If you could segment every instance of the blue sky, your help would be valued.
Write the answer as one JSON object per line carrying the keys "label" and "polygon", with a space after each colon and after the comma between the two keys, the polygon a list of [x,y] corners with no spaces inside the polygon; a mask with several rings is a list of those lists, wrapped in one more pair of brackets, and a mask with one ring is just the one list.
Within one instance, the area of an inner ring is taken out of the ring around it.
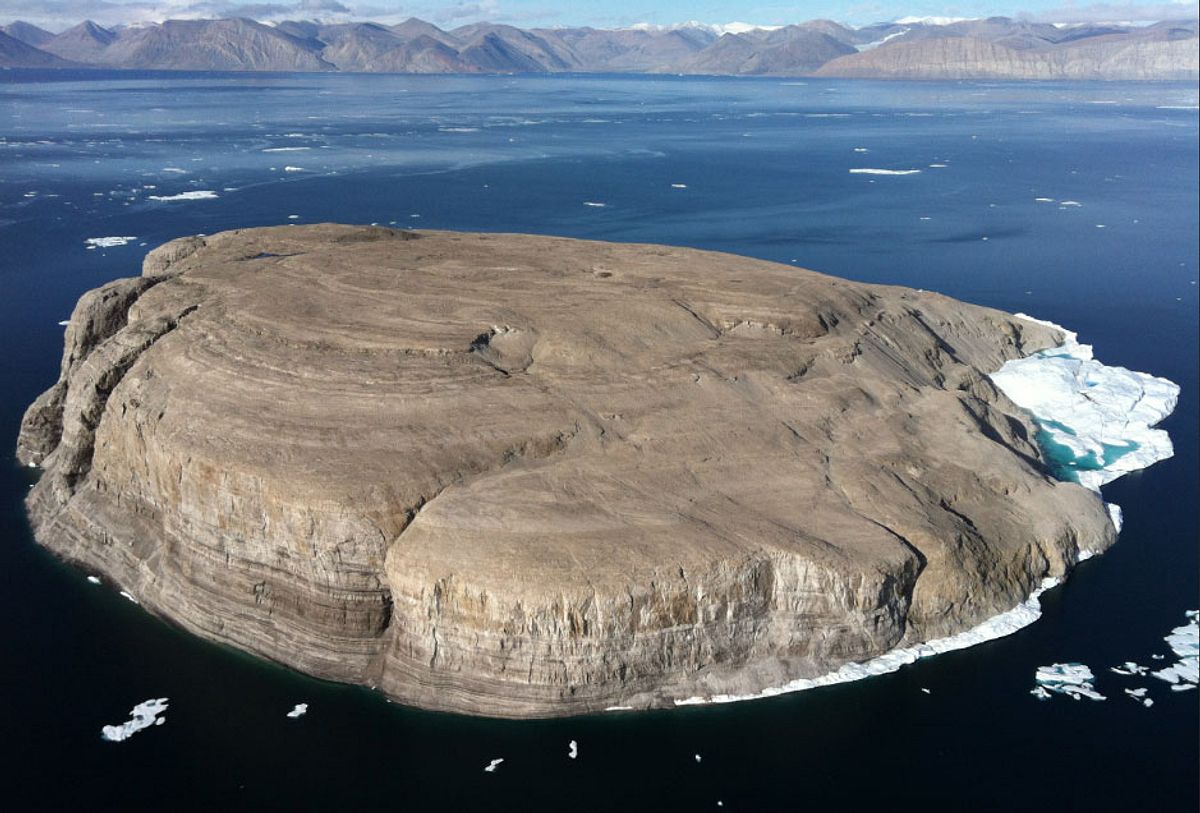
{"label": "blue sky", "polygon": [[86,18],[108,25],[178,18],[245,16],[263,20],[296,19],[369,19],[393,23],[414,15],[447,28],[481,20],[510,23],[524,27],[590,25],[598,27],[619,27],[641,22],[669,24],[695,20],[706,23],[746,22],[767,25],[786,24],[824,17],[851,24],[864,24],[910,16],[977,17],[1000,15],[1061,22],[1148,20],[1197,17],[1198,0],[1113,0],[1109,3],[1072,0],[803,0],[796,2],[773,0],[594,0],[584,3],[555,0],[361,0],[0,0],[0,24],[21,18],[56,31]]}

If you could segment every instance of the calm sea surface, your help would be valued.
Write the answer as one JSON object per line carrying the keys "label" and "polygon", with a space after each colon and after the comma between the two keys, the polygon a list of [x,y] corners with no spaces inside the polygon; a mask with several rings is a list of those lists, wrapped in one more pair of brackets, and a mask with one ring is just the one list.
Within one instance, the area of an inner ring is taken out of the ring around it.
{"label": "calm sea surface", "polygon": [[[657,242],[731,251],[863,280],[934,289],[959,298],[1056,321],[1078,331],[1103,361],[1169,377],[1183,387],[1178,409],[1167,422],[1177,457],[1106,487],[1106,498],[1125,507],[1126,526],[1115,549],[1078,567],[1066,585],[1045,595],[1042,621],[1008,638],[921,662],[892,675],[753,703],[537,722],[480,720],[402,709],[363,689],[325,684],[180,633],[34,546],[21,507],[30,479],[9,454],[0,474],[0,725],[7,747],[0,766],[5,809],[127,809],[679,810],[947,809],[952,810],[1195,810],[1198,784],[1198,692],[1173,693],[1160,681],[1119,678],[1106,667],[1169,652],[1162,639],[1197,603],[1197,329],[1198,137],[1196,85],[927,83],[596,77],[196,76],[9,73],[0,71],[0,442],[11,450],[23,408],[57,376],[64,320],[81,292],[117,277],[136,275],[145,250],[176,236],[254,225],[335,221]],[[1035,667],[1064,660],[1088,663],[1107,702],[1030,697]],[[169,696],[167,723],[117,745],[100,741],[101,725],[123,721],[135,702]],[[122,247],[88,250],[86,238],[137,237]],[[1121,691],[1146,684],[1156,705],[1145,709]],[[207,190],[217,198],[171,202],[149,199]],[[284,713],[301,700],[311,704],[307,717],[289,721]],[[921,170],[907,176],[851,173],[854,169]],[[494,774],[481,768],[497,756],[506,760]]]}

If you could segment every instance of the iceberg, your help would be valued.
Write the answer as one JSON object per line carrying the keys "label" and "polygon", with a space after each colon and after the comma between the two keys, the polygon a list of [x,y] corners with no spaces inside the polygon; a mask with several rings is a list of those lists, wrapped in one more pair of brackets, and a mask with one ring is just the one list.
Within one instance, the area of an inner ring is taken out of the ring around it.
{"label": "iceberg", "polygon": [[489,764],[485,766],[483,770],[490,773],[494,772],[499,765],[504,762],[504,758],[497,758],[491,760]]}
{"label": "iceberg", "polygon": [[576,759],[578,755],[578,745],[576,740],[570,740],[569,743],[569,750],[568,755],[570,759]]}
{"label": "iceberg", "polygon": [[[1094,359],[1091,346],[1079,343],[1076,334],[1057,325],[1017,313],[1018,318],[1050,326],[1065,334],[1062,345],[1008,362],[989,377],[1013,402],[1033,415],[1038,427],[1037,441],[1056,475],[1098,492],[1101,486],[1124,475],[1173,456],[1173,447],[1166,431],[1152,428],[1173,412],[1181,388],[1167,379],[1104,364]],[[1110,508],[1116,526],[1120,514]]]}
{"label": "iceberg", "polygon": [[1094,689],[1092,682],[1095,678],[1089,667],[1078,663],[1061,663],[1036,668],[1035,675],[1036,687],[1030,692],[1040,700],[1048,700],[1052,692],[1062,694],[1076,700],[1085,697],[1095,701],[1102,701],[1107,699]]}
{"label": "iceberg", "polygon": [[102,739],[112,742],[118,742],[123,741],[139,731],[152,726],[161,725],[166,722],[165,717],[157,716],[164,713],[168,704],[168,698],[159,698],[145,701],[135,706],[131,711],[131,719],[118,725],[107,725],[102,728]]}
{"label": "iceberg", "polygon": [[287,713],[286,717],[293,719],[297,719],[303,716],[307,713],[308,707],[308,703],[299,703],[294,706],[292,710]]}

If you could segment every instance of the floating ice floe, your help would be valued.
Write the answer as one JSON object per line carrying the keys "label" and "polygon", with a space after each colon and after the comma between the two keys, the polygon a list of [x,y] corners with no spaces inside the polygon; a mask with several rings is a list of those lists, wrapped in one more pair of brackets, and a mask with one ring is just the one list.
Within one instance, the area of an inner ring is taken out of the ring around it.
{"label": "floating ice floe", "polygon": [[918,174],[922,171],[918,169],[895,170],[871,168],[853,168],[849,169],[849,174],[861,174],[891,176],[902,176]]}
{"label": "floating ice floe", "polygon": [[307,713],[308,707],[308,703],[299,703],[294,706],[292,710],[287,713],[287,718],[296,719],[302,717]]}
{"label": "floating ice floe", "polygon": [[209,190],[196,190],[170,195],[150,195],[147,199],[164,202],[188,200],[197,200],[214,199],[219,197],[215,191]]}
{"label": "floating ice floe", "polygon": [[1165,639],[1178,659],[1175,663],[1165,668],[1151,673],[1154,677],[1172,684],[1172,689],[1176,691],[1195,689],[1200,681],[1200,628],[1197,611],[1193,610],[1185,613],[1189,623],[1173,629]]}
{"label": "floating ice floe", "polygon": [[1109,671],[1119,675],[1130,676],[1138,676],[1147,674],[1149,669],[1134,662],[1128,661],[1119,667],[1110,667]]}
{"label": "floating ice floe", "polygon": [[688,185],[683,183],[672,183],[670,187],[677,189],[684,189],[688,188]]}
{"label": "floating ice floe", "polygon": [[1078,343],[1076,334],[1057,325],[1017,313],[1018,318],[1050,326],[1064,333],[1063,345],[1008,362],[990,378],[1014,403],[1030,412],[1038,424],[1038,442],[1056,474],[1095,491],[1112,480],[1172,456],[1173,448],[1167,432],[1151,428],[1167,417],[1175,409],[1180,387],[1166,379],[1103,364],[1093,359],[1091,346]]}
{"label": "floating ice floe", "polygon": [[86,577],[88,582],[94,584],[101,584],[101,579],[94,575],[90,575]]}
{"label": "floating ice floe", "polygon": [[930,168],[947,168],[949,164],[941,163],[932,163],[927,166]]}
{"label": "floating ice floe", "polygon": [[1045,197],[1038,197],[1034,198],[1035,202],[1044,203],[1050,203],[1054,202],[1054,199]]}
{"label": "floating ice floe", "polygon": [[573,740],[569,741],[569,746],[568,757],[571,759],[576,759],[578,755],[578,746],[577,741]]}
{"label": "floating ice floe", "polygon": [[600,208],[603,208],[607,206],[607,204],[602,202],[584,201],[583,204],[584,206]]}
{"label": "floating ice floe", "polygon": [[1036,687],[1030,692],[1040,700],[1049,699],[1051,693],[1063,694],[1077,700],[1084,696],[1098,702],[1106,699],[1103,695],[1096,691],[1092,683],[1095,678],[1089,667],[1078,663],[1062,663],[1037,668],[1035,675]]}
{"label": "floating ice floe", "polygon": [[288,146],[284,147],[263,148],[262,152],[267,153],[289,152],[308,151],[312,148],[311,147],[303,146]]}
{"label": "floating ice floe", "polygon": [[708,703],[723,703],[777,696],[782,694],[848,682],[898,671],[903,666],[913,663],[922,658],[966,648],[1011,634],[1035,621],[1041,616],[1040,597],[1045,591],[1059,584],[1059,580],[1046,577],[1028,599],[1017,606],[961,633],[908,647],[894,649],[868,661],[847,664],[835,671],[815,678],[802,678],[749,695],[717,695],[674,700],[675,705],[692,705]]}
{"label": "floating ice floe", "polygon": [[301,172],[305,171],[304,168],[296,166],[289,166],[291,165],[283,167],[284,172],[290,172],[292,173],[297,172]]}
{"label": "floating ice floe", "polygon": [[62,320],[58,322],[59,327],[60,326],[67,326],[71,323],[70,322],[69,320]]}
{"label": "floating ice floe", "polygon": [[694,753],[694,758],[695,762],[700,763],[702,760],[701,754],[697,753],[695,755]]}
{"label": "floating ice floe", "polygon": [[157,716],[164,713],[168,705],[168,698],[159,698],[145,701],[135,706],[131,711],[131,719],[118,725],[109,725],[103,726],[101,735],[104,740],[112,742],[118,742],[123,741],[139,731],[152,726],[165,724],[166,718]]}
{"label": "floating ice floe", "polygon": [[85,239],[85,243],[89,249],[102,248],[107,248],[123,246],[137,239],[137,236],[111,236],[107,237],[98,237]]}
{"label": "floating ice floe", "polygon": [[492,759],[488,765],[484,767],[484,771],[489,773],[494,772],[499,765],[504,762],[504,758],[495,758],[497,759]]}
{"label": "floating ice floe", "polygon": [[120,595],[136,605],[136,604],[140,604],[136,598],[127,591],[120,591]]}
{"label": "floating ice floe", "polygon": [[173,167],[166,167],[161,170],[163,172],[175,174],[187,174],[189,171],[183,168]]}
{"label": "floating ice floe", "polygon": [[1146,707],[1151,707],[1154,702],[1151,698],[1146,697],[1148,690],[1144,687],[1139,688],[1123,690],[1126,695],[1139,702]]}
{"label": "floating ice floe", "polygon": [[1060,207],[1079,207],[1083,205],[1080,202],[1072,200],[1064,200],[1059,203]]}
{"label": "floating ice floe", "polygon": [[865,148],[857,147],[852,150],[856,153],[866,153],[869,151],[868,148]]}

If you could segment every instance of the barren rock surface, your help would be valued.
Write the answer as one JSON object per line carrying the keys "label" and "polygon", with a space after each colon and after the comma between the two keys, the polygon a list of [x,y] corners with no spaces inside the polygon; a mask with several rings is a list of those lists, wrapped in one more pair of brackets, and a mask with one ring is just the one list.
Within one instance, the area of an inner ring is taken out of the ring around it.
{"label": "barren rock surface", "polygon": [[1045,575],[1063,575],[1083,549],[1104,549],[1115,534],[1097,496],[1047,476],[1026,418],[984,378],[1007,360],[1057,343],[1054,330],[928,292],[853,283],[794,268],[716,253],[516,235],[465,234],[322,225],[248,230],[176,241],[151,252],[142,277],[116,281],[83,296],[67,328],[61,378],[25,415],[17,454],[45,471],[28,500],[37,538],[57,554],[107,574],[151,610],[193,631],[323,677],[375,686],[398,701],[431,708],[501,716],[562,715],[620,705],[642,707],[715,692],[746,693],[878,655],[892,647],[957,632],[1020,602]]}

